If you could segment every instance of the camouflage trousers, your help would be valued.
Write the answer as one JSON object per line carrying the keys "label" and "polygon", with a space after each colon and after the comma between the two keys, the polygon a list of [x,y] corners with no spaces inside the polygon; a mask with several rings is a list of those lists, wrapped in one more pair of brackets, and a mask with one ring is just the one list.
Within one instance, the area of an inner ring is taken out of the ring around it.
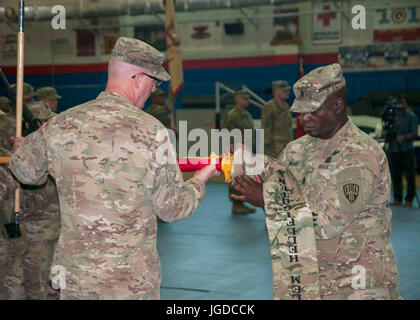
{"label": "camouflage trousers", "polygon": [[23,263],[23,257],[25,252],[26,238],[26,233],[22,229],[22,235],[20,238],[12,239],[7,239],[0,235],[0,300],[22,300],[26,299],[24,287]]}
{"label": "camouflage trousers", "polygon": [[53,240],[35,241],[30,239],[27,242],[27,246],[23,260],[24,287],[27,299],[32,300],[57,300],[59,297],[59,292],[55,290],[50,286],[49,275],[54,253],[56,242],[57,244],[57,239]]}

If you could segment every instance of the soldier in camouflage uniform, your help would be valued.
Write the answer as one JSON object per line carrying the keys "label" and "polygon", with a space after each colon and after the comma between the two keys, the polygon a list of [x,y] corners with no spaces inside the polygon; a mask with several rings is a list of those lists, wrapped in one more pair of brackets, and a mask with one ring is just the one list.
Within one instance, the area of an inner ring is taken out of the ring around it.
{"label": "soldier in camouflage uniform", "polygon": [[[234,93],[235,103],[235,107],[229,111],[223,123],[223,127],[231,131],[238,128],[241,132],[242,141],[243,143],[245,137],[244,133],[245,129],[249,129],[253,130],[255,129],[253,120],[251,115],[246,109],[249,105],[249,94],[245,91],[239,90]],[[246,214],[255,213],[255,209],[246,206],[243,201],[241,201],[234,199],[230,196],[232,194],[238,194],[234,188],[230,185],[229,186],[229,197],[232,202],[232,214]],[[231,144],[232,144],[236,141],[232,141]]]}
{"label": "soldier in camouflage uniform", "polygon": [[59,293],[51,288],[49,278],[49,273],[53,258],[54,250],[60,234],[60,214],[56,184],[50,176],[45,183],[37,187],[23,186],[23,194],[21,214],[21,224],[25,227],[26,235],[26,249],[23,258],[24,286],[27,299],[34,300],[43,300],[50,299],[55,300],[59,298]]}
{"label": "soldier in camouflage uniform", "polygon": [[[50,108],[45,102],[41,101],[35,101],[34,97],[37,96],[32,85],[28,83],[23,83],[23,103],[25,103],[28,108],[32,113],[34,117],[43,121],[44,122],[56,115],[50,109]],[[11,85],[12,92],[16,93],[16,84]]]}
{"label": "soldier in camouflage uniform", "polygon": [[[20,226],[22,236],[18,238],[9,239],[5,233],[4,224],[12,222],[14,209],[14,192],[18,185],[14,179],[12,174],[6,165],[0,165],[0,228],[2,232],[0,234],[0,300],[17,299],[21,300],[26,299],[24,288],[23,262],[22,262],[26,244],[26,235],[24,227]],[[0,147],[0,156],[10,155],[10,151]]]}
{"label": "soldier in camouflage uniform", "polygon": [[175,130],[171,123],[171,114],[172,114],[175,101],[175,97],[169,89],[167,100],[165,100],[164,92],[158,88],[153,92],[151,93],[150,97],[152,104],[146,111],[147,113],[151,115],[157,119],[168,129]]}
{"label": "soldier in camouflage uniform", "polygon": [[7,150],[11,150],[12,146],[12,142],[9,137],[15,136],[15,117],[14,108],[10,108],[8,112],[7,113],[0,110],[0,147]]}
{"label": "soldier in camouflage uniform", "polygon": [[0,111],[7,114],[10,110],[10,100],[6,97],[0,97]]}
{"label": "soldier in camouflage uniform", "polygon": [[279,158],[280,154],[288,143],[293,140],[293,135],[292,118],[289,106],[285,101],[289,98],[289,94],[290,88],[287,82],[283,80],[273,82],[272,86],[273,90],[273,99],[264,105],[262,113],[261,123],[264,130],[264,152],[265,154],[275,158]]}
{"label": "soldier in camouflage uniform", "polygon": [[36,93],[40,102],[42,102],[47,105],[52,113],[56,113],[57,111],[58,99],[59,99],[63,98],[59,95],[54,87],[43,87],[38,89]]}
{"label": "soldier in camouflage uniform", "polygon": [[[295,83],[294,90],[296,98],[290,110],[303,113],[303,125],[308,134],[288,144],[277,163],[272,159],[267,161],[265,171],[272,171],[273,175],[253,180],[243,175],[237,178],[235,187],[245,195],[239,198],[264,207],[269,234],[273,234],[279,221],[283,221],[279,213],[291,215],[284,220],[290,228],[297,226],[297,229],[288,229],[290,237],[282,243],[275,241],[277,237],[270,238],[273,266],[274,299],[401,299],[397,291],[398,275],[393,249],[390,241],[391,225],[391,211],[388,206],[390,198],[390,177],[387,159],[382,149],[371,137],[357,128],[347,116],[345,105],[346,100],[345,81],[339,64],[332,64],[312,71]],[[288,193],[301,193],[300,207],[307,206],[312,211],[313,221],[303,221],[299,215],[293,216],[295,208],[284,195]],[[289,265],[287,270],[280,267],[287,259],[297,262],[299,253],[299,275]],[[309,256],[303,249],[316,236],[316,254]],[[296,181],[296,187],[289,187],[284,181],[283,175]],[[281,166],[279,170],[271,169]]]}
{"label": "soldier in camouflage uniform", "polygon": [[[50,287],[48,276],[54,250],[60,231],[60,220],[58,198],[54,180],[49,176],[47,183],[40,186],[34,187],[22,185],[21,208],[21,225],[25,231],[25,241],[22,247],[22,253],[19,257],[15,254],[15,259],[19,259],[23,269],[25,294],[27,299],[57,299],[59,294]],[[15,136],[15,123],[11,116],[3,121],[4,125],[2,137]],[[24,86],[24,96],[27,103],[31,103],[34,93],[29,83]],[[48,112],[42,112],[38,114],[41,121],[47,121],[50,116],[55,114]],[[13,84],[11,94],[16,96],[16,86]]]}
{"label": "soldier in camouflage uniform", "polygon": [[[186,218],[196,209],[204,194],[206,181],[218,173],[214,165],[208,166],[195,174],[193,178],[184,182],[176,159],[176,153],[170,142],[167,131],[159,121],[141,110],[158,81],[166,81],[171,78],[162,67],[164,56],[154,48],[139,40],[122,37],[114,45],[109,63],[107,88],[96,99],[70,109],[51,119],[39,130],[24,139],[12,158],[10,168],[21,182],[28,184],[40,184],[45,183],[48,171],[57,182],[61,213],[61,232],[55,253],[53,266],[62,266],[61,272],[51,279],[60,287],[60,299],[159,299],[161,272],[159,258],[156,248],[156,216],[166,221],[174,221]],[[65,276],[65,285],[54,277]],[[175,158],[165,162],[164,155]]]}

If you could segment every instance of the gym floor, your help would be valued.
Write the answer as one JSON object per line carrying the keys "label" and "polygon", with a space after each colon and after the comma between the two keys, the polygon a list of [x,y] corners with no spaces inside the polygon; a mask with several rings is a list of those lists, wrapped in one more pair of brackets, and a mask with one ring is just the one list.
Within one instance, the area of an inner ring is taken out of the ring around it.
{"label": "gym floor", "polygon": [[[258,209],[255,215],[235,216],[230,213],[231,204],[228,198],[227,184],[222,183],[208,183],[205,197],[196,212],[190,217],[181,221],[170,223],[158,223],[158,250],[161,258],[162,272],[161,299],[219,299],[223,300],[242,299],[272,299],[272,273],[269,248],[264,216],[262,209]],[[396,256],[399,273],[399,293],[406,299],[420,300],[420,227],[420,211],[415,200],[413,208],[393,207],[392,230],[392,242]]]}

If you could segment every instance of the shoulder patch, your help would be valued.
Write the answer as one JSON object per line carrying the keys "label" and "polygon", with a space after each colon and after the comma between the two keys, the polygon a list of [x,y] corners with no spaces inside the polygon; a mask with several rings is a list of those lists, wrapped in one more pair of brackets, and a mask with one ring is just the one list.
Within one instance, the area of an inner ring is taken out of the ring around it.
{"label": "shoulder patch", "polygon": [[362,175],[361,168],[357,167],[352,167],[341,170],[337,175],[337,191],[340,205],[340,209],[348,215],[353,216],[357,214],[364,209],[366,202],[367,197],[366,192],[366,179]]}

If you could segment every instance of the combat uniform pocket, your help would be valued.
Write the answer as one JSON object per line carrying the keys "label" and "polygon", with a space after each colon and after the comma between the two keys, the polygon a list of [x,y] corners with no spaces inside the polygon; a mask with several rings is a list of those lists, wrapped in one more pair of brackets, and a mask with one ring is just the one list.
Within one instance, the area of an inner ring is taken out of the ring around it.
{"label": "combat uniform pocket", "polygon": [[364,178],[362,177],[360,168],[354,167],[343,169],[328,176],[321,174],[318,175],[311,187],[311,209],[318,215],[316,232],[317,238],[325,240],[335,238],[345,231],[364,208],[366,203],[366,183]]}

